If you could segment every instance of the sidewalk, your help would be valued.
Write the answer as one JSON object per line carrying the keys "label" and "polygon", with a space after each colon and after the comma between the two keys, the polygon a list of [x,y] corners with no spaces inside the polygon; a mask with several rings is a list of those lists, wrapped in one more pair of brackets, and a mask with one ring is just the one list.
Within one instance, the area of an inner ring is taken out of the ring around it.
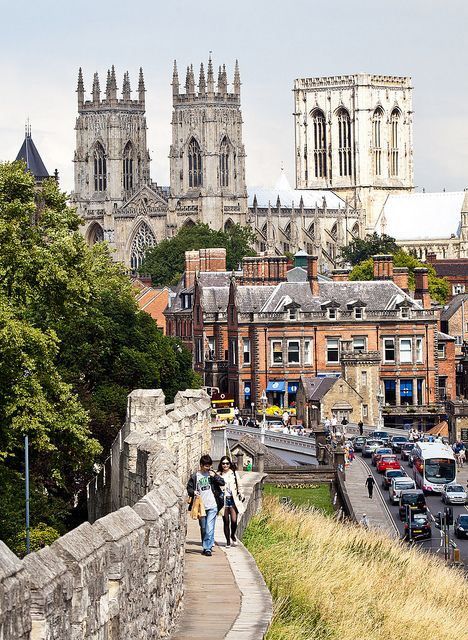
{"label": "sidewalk", "polygon": [[367,515],[370,527],[381,529],[389,535],[393,537],[397,537],[398,533],[381,492],[380,486],[376,483],[374,487],[373,499],[369,499],[367,489],[365,483],[368,473],[366,466],[360,457],[356,457],[354,461],[346,469],[346,489],[357,521],[359,521],[364,513]]}

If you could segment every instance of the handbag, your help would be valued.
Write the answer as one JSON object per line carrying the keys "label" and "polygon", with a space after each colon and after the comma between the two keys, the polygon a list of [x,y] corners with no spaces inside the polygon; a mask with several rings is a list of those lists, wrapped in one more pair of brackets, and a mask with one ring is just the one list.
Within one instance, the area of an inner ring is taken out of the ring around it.
{"label": "handbag", "polygon": [[206,516],[206,511],[202,500],[200,496],[196,495],[194,498],[191,511],[191,518],[195,520]]}

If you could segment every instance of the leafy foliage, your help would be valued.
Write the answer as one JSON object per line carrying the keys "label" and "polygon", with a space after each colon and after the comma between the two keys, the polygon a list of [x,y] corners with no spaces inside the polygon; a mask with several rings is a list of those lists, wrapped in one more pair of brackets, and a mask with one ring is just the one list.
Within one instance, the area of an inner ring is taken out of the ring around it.
{"label": "leafy foliage", "polygon": [[399,249],[394,238],[385,234],[380,235],[375,232],[372,234],[368,234],[364,239],[356,238],[346,247],[341,247],[341,256],[344,261],[354,266],[370,258],[374,255],[383,254],[395,254]]}
{"label": "leafy foliage", "polygon": [[177,284],[185,268],[185,251],[206,248],[226,248],[226,262],[228,271],[236,269],[241,262],[243,257],[255,255],[253,248],[255,238],[254,234],[250,228],[234,224],[225,231],[211,229],[207,224],[198,223],[194,225],[182,227],[174,237],[164,240],[147,252],[145,259],[140,269],[140,273],[151,274],[154,286]]}
{"label": "leafy foliage", "polygon": [[[433,266],[419,261],[413,256],[400,249],[394,255],[394,267],[407,267],[409,271],[409,288],[413,290],[415,285],[414,274],[414,269],[418,267],[424,267],[428,269],[428,279],[429,291],[431,298],[444,305],[449,293],[449,283],[443,278],[438,278]],[[368,258],[353,268],[350,275],[350,280],[373,280],[373,262],[372,258]]]}

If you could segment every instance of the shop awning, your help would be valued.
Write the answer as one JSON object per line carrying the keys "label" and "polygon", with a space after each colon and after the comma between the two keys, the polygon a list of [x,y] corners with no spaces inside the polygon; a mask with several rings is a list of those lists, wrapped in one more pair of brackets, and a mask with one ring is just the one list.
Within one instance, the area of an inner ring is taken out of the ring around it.
{"label": "shop awning", "polygon": [[285,392],[285,382],[284,380],[282,381],[269,381],[268,384],[266,391],[269,392]]}

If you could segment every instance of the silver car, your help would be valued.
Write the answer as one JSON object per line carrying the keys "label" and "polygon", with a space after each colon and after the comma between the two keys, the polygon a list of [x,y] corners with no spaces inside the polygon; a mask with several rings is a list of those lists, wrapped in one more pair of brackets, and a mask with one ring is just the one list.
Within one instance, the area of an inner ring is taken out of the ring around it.
{"label": "silver car", "polygon": [[444,487],[441,496],[442,501],[446,504],[461,504],[465,505],[468,501],[468,496],[466,491],[464,487],[460,484],[449,484]]}
{"label": "silver car", "polygon": [[371,457],[372,454],[375,450],[383,445],[383,442],[380,440],[371,439],[367,439],[365,443],[362,448],[362,457]]}
{"label": "silver car", "polygon": [[399,504],[400,495],[403,490],[407,490],[416,489],[415,481],[408,477],[403,477],[401,478],[393,478],[390,485],[389,490],[389,499],[392,504]]}

